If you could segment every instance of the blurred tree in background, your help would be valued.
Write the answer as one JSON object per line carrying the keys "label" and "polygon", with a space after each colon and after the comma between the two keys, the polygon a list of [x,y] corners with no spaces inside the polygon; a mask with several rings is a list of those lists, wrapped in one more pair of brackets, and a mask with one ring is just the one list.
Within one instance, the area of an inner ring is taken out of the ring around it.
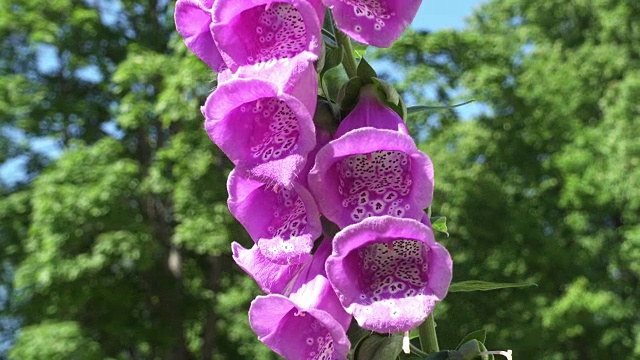
{"label": "blurred tree in background", "polygon": [[[20,330],[7,356],[14,359],[200,359],[273,358],[250,330],[246,316],[249,302],[259,291],[250,278],[242,275],[230,257],[230,240],[250,240],[227,212],[225,183],[232,164],[212,144],[203,129],[199,107],[214,85],[205,65],[186,51],[173,23],[173,2],[152,0],[144,2],[2,0],[0,10],[0,121],[2,162],[18,157],[26,164],[26,176],[17,182],[3,182],[0,208],[1,292],[2,337],[5,343],[19,323]],[[43,153],[33,146],[46,137],[54,146]]]}
{"label": "blurred tree in background", "polygon": [[463,334],[485,327],[489,330],[488,346],[492,348],[514,348],[517,359],[627,359],[640,358],[640,104],[640,2],[632,0],[496,0],[478,8],[465,30],[408,34],[382,57],[402,66],[404,95],[426,104],[476,99],[484,105],[481,113],[472,120],[461,120],[455,110],[415,118],[414,124],[425,136],[424,150],[434,158],[436,173],[434,212],[449,217],[451,238],[444,241],[454,258],[454,281],[472,278],[495,281],[534,281],[540,287],[481,293],[450,293],[440,310],[438,334],[446,346],[453,347]]}
{"label": "blurred tree in background", "polygon": [[[187,51],[173,28],[173,2],[158,1],[0,0],[0,164],[18,159],[25,163],[25,177],[0,184],[0,355],[15,359],[273,359],[249,329],[246,317],[249,302],[259,291],[248,276],[242,275],[229,256],[230,240],[250,241],[227,212],[225,182],[231,166],[204,133],[199,108],[214,85],[203,64]],[[443,347],[454,347],[464,334],[482,328],[489,330],[488,346],[514,349],[517,359],[624,359],[640,356],[640,41],[640,3],[634,0],[496,0],[478,9],[465,30],[408,34],[390,50],[379,54],[403,71],[392,74],[411,103],[432,104],[475,98],[483,105],[481,114],[470,120],[461,118],[456,110],[414,115],[411,124],[436,167],[435,214],[448,216],[451,238],[443,241],[455,258],[454,280],[535,281],[540,287],[481,293],[452,293],[437,311],[438,333]],[[44,151],[36,145],[47,139],[56,145]]]}

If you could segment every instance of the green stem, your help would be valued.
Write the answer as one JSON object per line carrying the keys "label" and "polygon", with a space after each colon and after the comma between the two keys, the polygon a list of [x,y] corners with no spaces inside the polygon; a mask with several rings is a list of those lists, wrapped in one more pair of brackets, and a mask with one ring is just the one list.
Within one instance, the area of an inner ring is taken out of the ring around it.
{"label": "green stem", "polygon": [[338,46],[342,47],[344,51],[342,64],[349,78],[357,77],[357,64],[354,55],[354,51],[351,42],[350,38],[345,34],[336,28],[336,39]]}
{"label": "green stem", "polygon": [[421,346],[423,351],[427,353],[433,353],[439,351],[439,347],[436,332],[435,326],[435,322],[432,314],[430,314],[424,322],[418,327],[419,333]]}
{"label": "green stem", "polygon": [[427,353],[423,352],[423,351],[412,344],[410,344],[410,348],[411,352],[412,353],[418,356],[423,357],[428,355]]}

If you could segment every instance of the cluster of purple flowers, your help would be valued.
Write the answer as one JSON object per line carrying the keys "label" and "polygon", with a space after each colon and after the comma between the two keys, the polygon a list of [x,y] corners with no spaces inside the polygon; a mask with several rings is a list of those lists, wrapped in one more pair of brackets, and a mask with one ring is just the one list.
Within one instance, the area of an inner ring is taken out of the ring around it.
{"label": "cluster of purple flowers", "polygon": [[[374,84],[362,86],[357,104],[341,122],[333,134],[314,125],[318,94],[318,76],[315,65],[322,51],[322,29],[326,8],[331,9],[337,28],[362,43],[388,47],[402,32],[415,15],[421,0],[178,0],[175,15],[177,28],[189,49],[218,74],[218,86],[202,108],[206,130],[213,141],[236,166],[228,178],[229,208],[256,243],[250,250],[232,243],[234,261],[254,278],[266,295],[257,297],[249,309],[249,321],[260,340],[286,359],[345,359],[351,346],[345,333],[354,317],[361,328],[383,333],[408,331],[421,324],[447,292],[451,280],[452,262],[447,250],[435,241],[430,222],[424,211],[432,202],[434,178],[431,160],[417,148],[400,116],[385,105]],[[335,235],[323,230],[321,215],[341,229]]]}

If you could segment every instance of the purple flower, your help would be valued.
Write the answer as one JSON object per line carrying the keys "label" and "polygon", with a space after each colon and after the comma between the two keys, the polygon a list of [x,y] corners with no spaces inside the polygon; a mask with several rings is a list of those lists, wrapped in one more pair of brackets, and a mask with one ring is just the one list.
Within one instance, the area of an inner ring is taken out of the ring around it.
{"label": "purple flower", "polygon": [[243,248],[240,244],[233,242],[232,245],[233,258],[237,265],[253,278],[261,289],[268,294],[287,294],[291,291],[294,281],[307,263],[302,263],[282,265],[273,262],[264,257],[256,244],[250,249]]}
{"label": "purple flower", "polygon": [[338,28],[354,39],[362,43],[380,47],[389,47],[398,38],[415,17],[422,0],[323,0],[324,4],[331,8]]}
{"label": "purple flower", "polygon": [[219,86],[226,82],[236,79],[242,79],[249,80],[255,78],[275,84],[283,92],[293,96],[304,104],[310,114],[314,114],[317,102],[317,73],[313,63],[314,57],[308,53],[304,53],[291,58],[279,59],[274,59],[249,66],[241,66],[234,72],[227,70],[219,73],[217,79]]}
{"label": "purple flower", "polygon": [[326,276],[324,265],[331,248],[331,242],[324,239],[311,262],[298,277],[289,298],[283,295],[273,294],[265,296],[259,296],[252,302],[249,312],[249,320],[252,327],[262,342],[274,351],[287,359],[346,359],[350,344],[346,334],[351,318],[342,307]]}
{"label": "purple flower", "polygon": [[223,58],[230,68],[235,71],[238,66],[249,65],[274,59],[289,58],[305,52],[312,53],[317,59],[321,50],[321,26],[324,15],[324,8],[319,0],[282,0],[278,1],[268,0],[216,0],[212,9],[213,20],[211,28],[216,44]]}
{"label": "purple flower", "polygon": [[252,68],[239,69],[238,75],[224,74],[222,83],[208,98],[202,110],[206,119],[205,127],[210,137],[241,171],[265,183],[279,184],[288,188],[305,164],[307,155],[315,147],[315,131],[312,118],[315,107],[317,80],[313,66],[307,59],[302,57],[275,62]]}
{"label": "purple flower", "polygon": [[402,118],[394,111],[386,106],[380,101],[378,93],[374,85],[369,84],[362,87],[360,91],[359,101],[351,112],[340,123],[333,138],[338,138],[344,135],[350,131],[366,127],[391,130],[407,135],[409,134],[407,127]]}
{"label": "purple flower", "polygon": [[228,205],[231,213],[245,228],[252,238],[257,244],[265,258],[279,264],[294,264],[308,261],[313,247],[314,240],[322,234],[320,215],[314,200],[309,191],[297,182],[293,182],[290,189],[278,186],[274,187],[246,177],[234,170],[229,176],[228,183],[228,190],[229,196]]}
{"label": "purple flower", "polygon": [[432,201],[434,183],[433,166],[428,156],[418,150],[412,138],[406,134],[406,128],[397,114],[379,103],[371,94],[365,91],[362,95],[359,103],[338,128],[337,135],[344,134],[323,147],[316,156],[315,165],[309,175],[309,186],[317,201],[322,214],[341,228],[369,217],[387,215],[419,219],[423,217],[423,211]]}
{"label": "purple flower", "polygon": [[175,15],[176,28],[183,38],[185,45],[212,69],[216,72],[220,72],[228,68],[227,67],[213,39],[210,27],[212,22],[211,7],[216,0],[179,0],[176,2]]}
{"label": "purple flower", "polygon": [[414,220],[385,216],[371,218],[345,228],[336,235],[333,241],[333,254],[327,259],[326,268],[328,277],[346,311],[353,315],[362,328],[383,333],[409,331],[422,323],[435,307],[436,303],[445,297],[452,277],[452,261],[448,252],[443,246],[435,242],[431,227]]}

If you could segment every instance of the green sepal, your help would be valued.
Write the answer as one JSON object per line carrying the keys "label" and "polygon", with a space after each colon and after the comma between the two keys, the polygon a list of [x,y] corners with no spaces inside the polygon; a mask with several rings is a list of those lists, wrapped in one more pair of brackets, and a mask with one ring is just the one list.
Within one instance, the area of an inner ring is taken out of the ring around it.
{"label": "green sepal", "polygon": [[357,76],[360,78],[367,84],[372,82],[372,78],[377,78],[377,75],[375,71],[367,61],[363,58],[362,58],[359,63],[357,69]]}
{"label": "green sepal", "polygon": [[388,107],[395,111],[403,120],[406,120],[408,114],[406,105],[404,101],[393,85],[381,79],[377,78],[371,78],[372,81],[376,86],[379,91],[383,97],[382,99]]}
{"label": "green sepal", "polygon": [[338,103],[341,109],[346,111],[350,110],[355,106],[357,102],[359,97],[360,89],[365,85],[361,78],[357,77],[353,77],[344,84],[339,91],[337,98]]}
{"label": "green sepal", "polygon": [[355,349],[353,359],[356,360],[382,360],[395,359],[402,352],[403,336],[399,334],[385,335],[374,333],[372,333],[361,341],[358,344]]}
{"label": "green sepal", "polygon": [[317,131],[323,131],[328,132],[332,137],[335,132],[338,124],[337,118],[339,114],[339,110],[336,105],[329,100],[321,96],[318,96],[316,109],[313,117],[313,121]]}
{"label": "green sepal", "polygon": [[[407,114],[407,109],[403,100],[397,91],[392,85],[385,81],[375,77],[369,78],[370,82],[368,82],[358,75],[348,80],[346,84],[339,91],[337,100],[342,110],[347,112],[354,108],[358,100],[361,88],[365,85],[372,83],[374,85],[379,98],[386,106],[393,110],[404,120],[406,120]],[[363,70],[361,72],[365,73],[369,70]]]}
{"label": "green sepal", "polygon": [[381,79],[375,77],[371,79],[371,80],[381,92],[384,96],[384,101],[391,104],[398,105],[401,100],[401,98],[399,94],[393,85]]}
{"label": "green sepal", "polygon": [[467,280],[469,281],[464,281],[452,283],[449,288],[449,292],[461,292],[484,291],[495,290],[499,289],[537,286],[537,284],[528,282],[512,283],[504,283],[488,282],[476,280]]}
{"label": "green sepal", "polygon": [[443,217],[436,217],[431,219],[433,231],[434,230],[444,233],[448,238],[450,235],[448,232],[448,230],[446,222],[446,217],[442,216]]}

